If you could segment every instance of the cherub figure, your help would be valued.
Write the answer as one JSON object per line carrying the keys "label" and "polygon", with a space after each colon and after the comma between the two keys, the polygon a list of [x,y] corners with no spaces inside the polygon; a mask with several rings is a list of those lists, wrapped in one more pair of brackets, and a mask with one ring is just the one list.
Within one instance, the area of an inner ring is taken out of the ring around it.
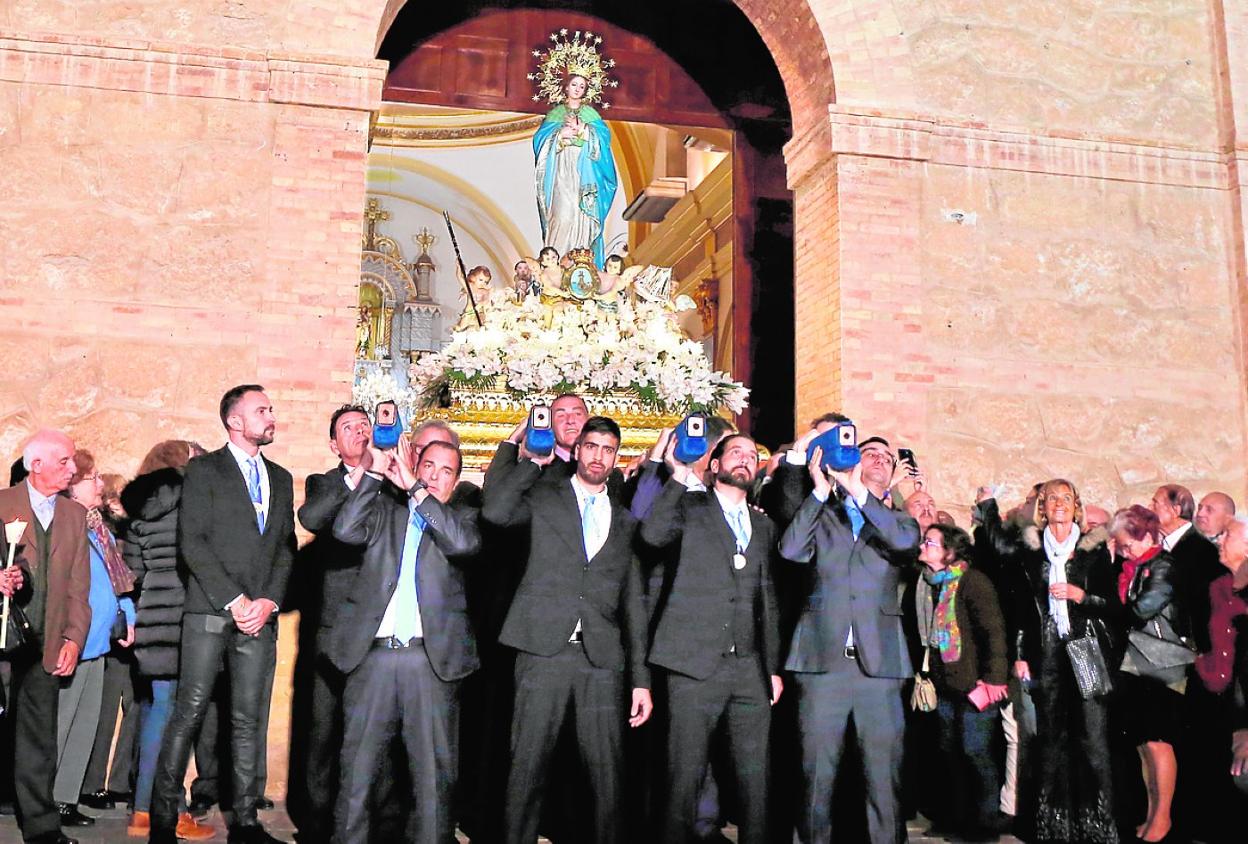
{"label": "cherub figure", "polygon": [[[483,266],[477,266],[468,271],[468,285],[472,293],[472,301],[465,301],[465,307],[452,331],[458,331],[481,325],[478,321],[478,313],[483,323],[488,308],[492,290],[490,286],[492,281],[492,275],[489,269]],[[466,292],[461,287],[461,295],[467,300]],[[474,313],[474,303],[476,309]]]}

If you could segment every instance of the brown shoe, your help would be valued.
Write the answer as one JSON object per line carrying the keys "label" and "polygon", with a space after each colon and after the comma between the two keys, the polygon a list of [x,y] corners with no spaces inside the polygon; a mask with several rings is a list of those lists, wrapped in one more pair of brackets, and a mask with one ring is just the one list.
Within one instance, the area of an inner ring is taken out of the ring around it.
{"label": "brown shoe", "polygon": [[146,838],[150,831],[150,812],[145,812],[135,811],[130,814],[127,830],[127,835],[131,837]]}
{"label": "brown shoe", "polygon": [[178,838],[189,840],[205,840],[214,837],[216,833],[214,828],[210,825],[197,822],[189,813],[181,813],[175,832]]}

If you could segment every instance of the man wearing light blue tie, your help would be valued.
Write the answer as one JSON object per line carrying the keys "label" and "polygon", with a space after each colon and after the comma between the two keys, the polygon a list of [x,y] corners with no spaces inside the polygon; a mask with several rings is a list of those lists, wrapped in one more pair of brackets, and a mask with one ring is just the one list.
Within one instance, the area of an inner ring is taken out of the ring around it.
{"label": "man wearing light blue tie", "polygon": [[380,450],[370,445],[360,463],[366,470],[334,518],[333,536],[343,544],[365,547],[353,584],[338,612],[325,652],[332,664],[345,674],[341,771],[334,838],[335,844],[367,844],[371,837],[372,786],[393,739],[398,738],[405,749],[412,794],[408,840],[417,844],[444,844],[455,839],[451,800],[457,776],[460,681],[479,667],[478,649],[466,608],[464,565],[470,562],[481,546],[475,509],[449,505],[462,468],[459,447],[441,440],[428,443],[417,456],[403,438],[395,449]]}
{"label": "man wearing light blue tie", "polygon": [[179,553],[189,573],[183,615],[177,697],[158,760],[151,807],[151,844],[172,844],[176,840],[184,777],[195,737],[202,722],[222,667],[229,674],[233,808],[228,840],[233,844],[268,844],[275,841],[261,826],[256,813],[260,794],[258,760],[276,657],[277,611],[285,595],[295,548],[292,477],[288,471],[260,455],[260,448],[273,442],[276,424],[273,408],[261,385],[232,387],[220,401],[220,417],[229,437],[225,447],[192,460],[186,467],[178,518]]}

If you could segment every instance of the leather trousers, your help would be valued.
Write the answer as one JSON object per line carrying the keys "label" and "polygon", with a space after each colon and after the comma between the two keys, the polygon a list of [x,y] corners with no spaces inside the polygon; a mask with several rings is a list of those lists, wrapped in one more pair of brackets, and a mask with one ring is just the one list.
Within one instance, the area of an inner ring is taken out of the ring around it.
{"label": "leather trousers", "polygon": [[229,767],[232,771],[234,826],[252,826],[258,823],[256,805],[258,799],[257,760],[261,714],[269,706],[268,679],[274,671],[276,652],[276,622],[271,620],[255,637],[240,633],[229,616],[186,614],[183,619],[177,699],[163,739],[154,782],[151,809],[152,830],[174,830],[183,797],[183,782],[195,739],[211,699],[218,674],[224,664],[228,680],[231,735]]}

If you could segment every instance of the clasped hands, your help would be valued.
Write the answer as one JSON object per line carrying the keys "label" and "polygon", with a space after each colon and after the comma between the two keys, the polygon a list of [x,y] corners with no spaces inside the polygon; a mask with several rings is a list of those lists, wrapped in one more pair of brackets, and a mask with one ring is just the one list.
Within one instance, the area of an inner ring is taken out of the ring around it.
{"label": "clasped hands", "polygon": [[244,595],[237,600],[230,608],[230,612],[239,631],[248,636],[257,636],[277,607],[272,600],[265,598],[251,599]]}
{"label": "clasped hands", "polygon": [[16,564],[0,570],[0,594],[7,597],[11,597],[23,587],[24,583],[24,573],[22,568]]}

